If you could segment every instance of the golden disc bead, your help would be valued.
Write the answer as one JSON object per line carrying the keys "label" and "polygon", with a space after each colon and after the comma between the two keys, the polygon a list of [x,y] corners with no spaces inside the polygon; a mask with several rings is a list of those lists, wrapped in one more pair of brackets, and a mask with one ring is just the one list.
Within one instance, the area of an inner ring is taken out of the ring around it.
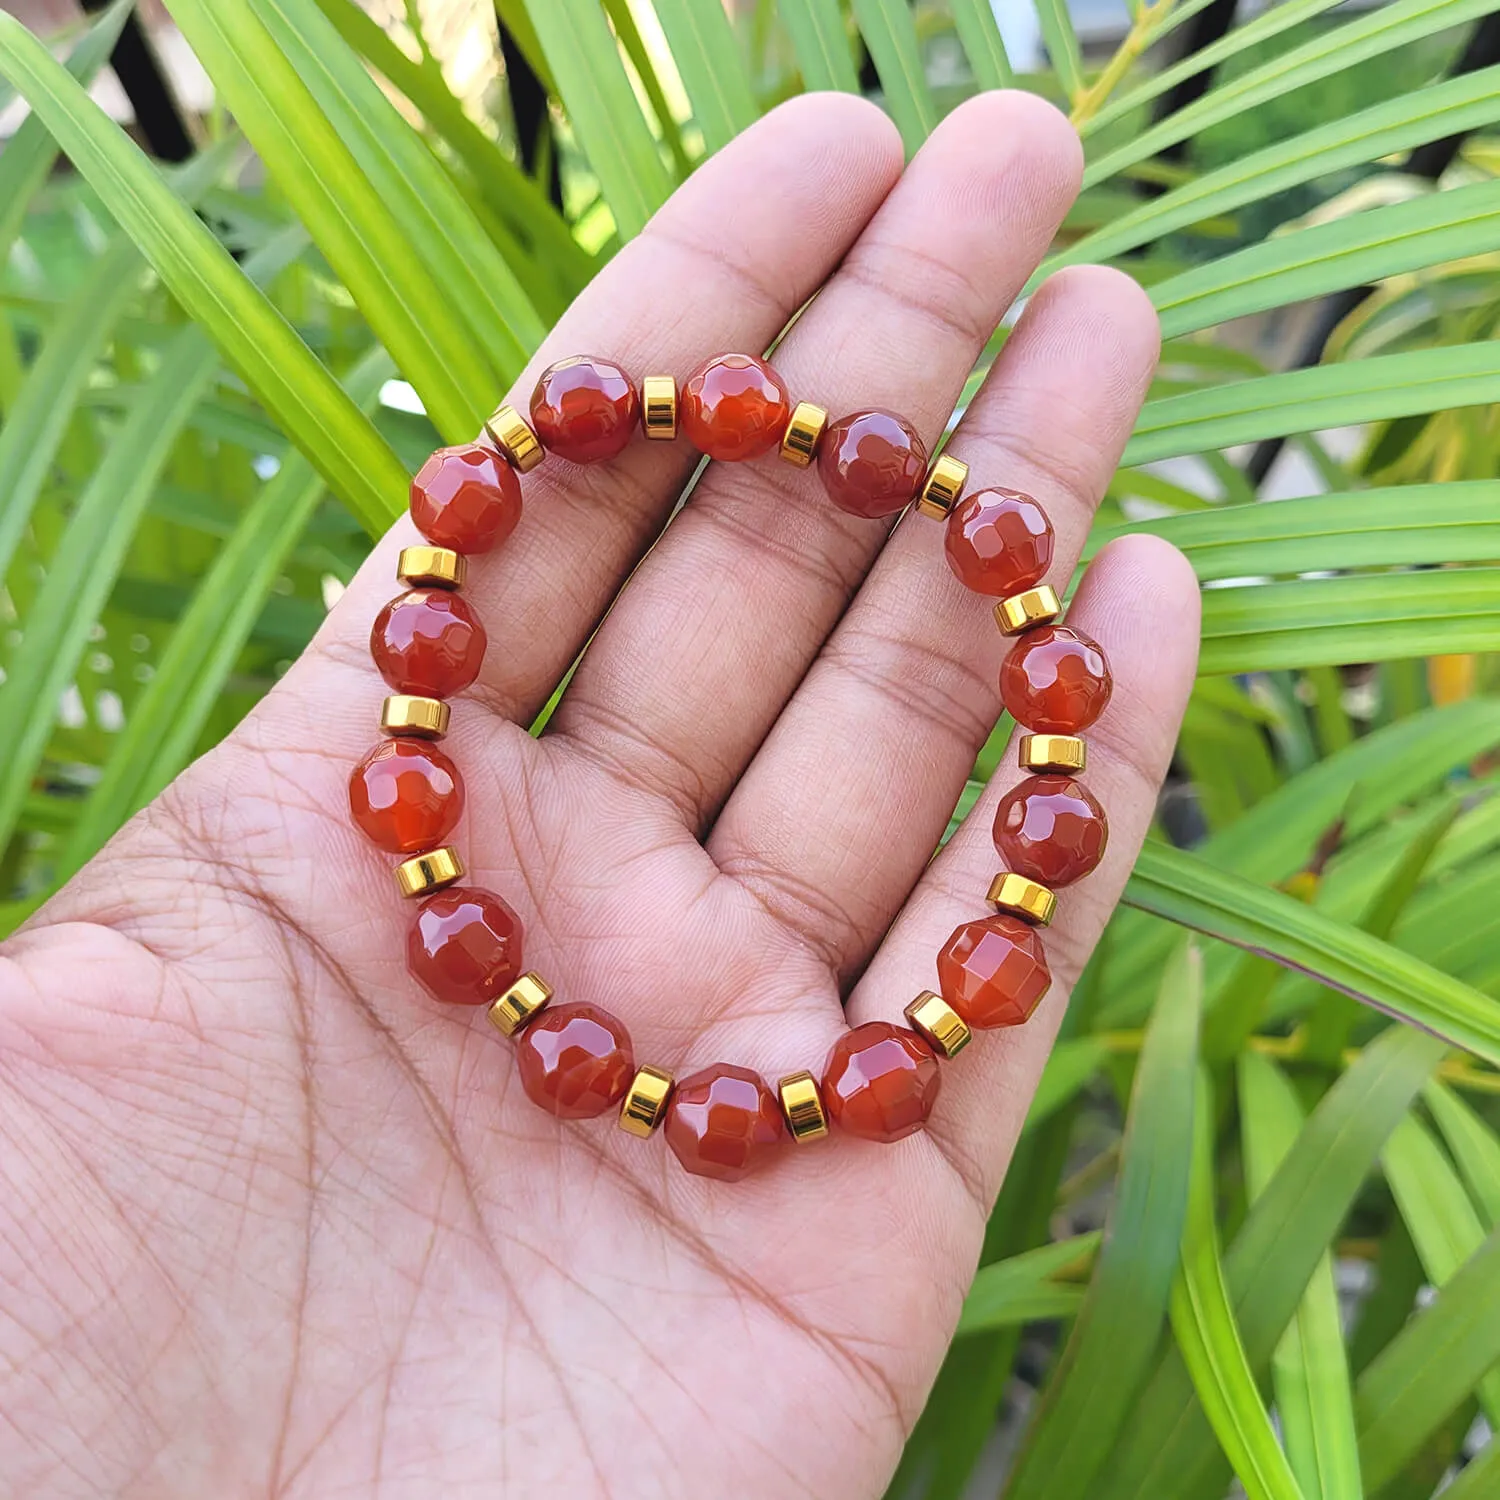
{"label": "golden disc bead", "polygon": [[673,1074],[648,1065],[642,1065],[637,1071],[622,1104],[619,1120],[620,1128],[636,1137],[647,1138],[659,1127],[665,1116],[667,1104],[674,1085]]}
{"label": "golden disc bead", "polygon": [[904,1013],[909,1023],[934,1049],[947,1059],[956,1056],[972,1039],[971,1029],[938,993],[924,990],[905,1008]]}
{"label": "golden disc bead", "polygon": [[780,457],[798,467],[806,468],[812,463],[820,440],[829,420],[829,415],[826,409],[809,402],[801,402],[793,410],[780,446]]}
{"label": "golden disc bead", "polygon": [[1007,635],[1015,635],[1035,626],[1048,623],[1056,619],[1061,611],[1061,605],[1054,590],[1049,585],[1041,585],[1001,600],[994,607],[995,617],[1001,631]]}
{"label": "golden disc bead", "polygon": [[551,986],[533,971],[524,974],[490,1005],[488,1012],[489,1020],[504,1036],[513,1037],[545,1008],[554,992]]}
{"label": "golden disc bead", "polygon": [[403,896],[411,898],[424,896],[453,883],[464,875],[465,868],[456,850],[450,846],[443,846],[429,852],[411,857],[397,866],[394,873],[399,890]]}
{"label": "golden disc bead", "polygon": [[1056,898],[1053,892],[1039,883],[1014,872],[1001,872],[994,877],[986,899],[1000,911],[1018,916],[1036,925],[1049,925],[1055,910]]}
{"label": "golden disc bead", "polygon": [[516,409],[509,405],[501,405],[484,424],[486,431],[500,452],[514,469],[523,474],[533,469],[545,459],[545,450],[535,432]]}
{"label": "golden disc bead", "polygon": [[945,520],[952,512],[960,497],[969,473],[969,465],[944,453],[934,461],[918,497],[916,507],[919,513],[932,519]]}
{"label": "golden disc bead", "polygon": [[1083,772],[1086,768],[1087,751],[1085,741],[1075,736],[1053,734],[1029,733],[1022,736],[1019,747],[1018,758],[1020,767],[1035,772],[1057,772],[1075,774]]}
{"label": "golden disc bead", "polygon": [[405,547],[399,555],[396,571],[399,581],[415,586],[431,586],[455,589],[462,585],[466,576],[466,561],[462,555],[451,549],[424,544]]}
{"label": "golden disc bead", "polygon": [[398,694],[386,697],[382,707],[380,726],[385,733],[395,736],[410,736],[428,739],[441,739],[449,728],[450,712],[449,705],[441,700],[422,696]]}
{"label": "golden disc bead", "polygon": [[782,1110],[789,1132],[798,1144],[809,1143],[826,1137],[829,1132],[828,1118],[817,1082],[810,1072],[802,1071],[781,1078],[777,1087]]}
{"label": "golden disc bead", "polygon": [[645,376],[641,383],[641,418],[644,435],[649,440],[669,441],[676,439],[678,426],[678,396],[676,378],[670,375]]}

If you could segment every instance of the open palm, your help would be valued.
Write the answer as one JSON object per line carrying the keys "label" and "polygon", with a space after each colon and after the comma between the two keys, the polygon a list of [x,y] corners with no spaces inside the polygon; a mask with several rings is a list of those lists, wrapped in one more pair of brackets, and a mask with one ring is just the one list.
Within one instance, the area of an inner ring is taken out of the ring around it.
{"label": "open palm", "polygon": [[[949,1340],[987,1214],[1072,980],[1102,930],[1150,819],[1195,661],[1197,593],[1184,561],[1149,537],[1114,545],[1094,565],[1070,616],[1107,646],[1117,689],[1092,737],[1089,782],[1112,818],[1104,866],[1066,896],[1047,942],[1056,982],[1028,1027],[984,1036],[949,1068],[929,1131],[887,1148],[845,1137],[794,1152],[737,1186],[686,1176],[661,1142],[542,1114],[521,1094],[509,1049],[479,1013],[434,1005],[404,969],[405,911],[378,856],[347,822],[347,772],[370,743],[382,689],[366,641],[411,526],[400,522],[377,548],[307,654],[232,738],[192,768],[3,950],[0,975],[0,1475],[26,1497],[215,1495],[869,1497],[881,1491]],[[475,560],[468,590],[491,636],[482,679],[456,702],[450,745],[470,793],[459,838],[476,882],[501,892],[526,922],[526,958],[565,998],[598,1001],[628,1023],[639,1058],[678,1072],[728,1060],[776,1077],[820,1062],[847,1019],[899,1018],[953,926],[983,912],[996,784],[935,863],[929,858],[995,715],[1003,638],[942,562],[940,526],[859,521],[829,506],[813,476],[773,462],[712,466],[663,532],[693,465],[687,445],[637,444],[599,470],[550,464],[526,480],[526,517],[503,550]],[[776,356],[791,388],[833,410],[888,405],[936,439],[976,356],[1048,245],[1077,188],[1080,154],[1067,124],[1034,97],[986,95],[954,112],[904,174],[894,130],[855,98],[813,95],[783,107],[703,167],[566,315],[532,369],[575,351],[679,373],[717,349],[761,350],[820,286]],[[1077,267],[1034,296],[954,440],[976,480],[1037,493],[1059,532],[1053,584],[1066,582],[1150,378],[1157,338],[1147,299],[1119,274]],[[525,727],[599,627],[544,737]]]}

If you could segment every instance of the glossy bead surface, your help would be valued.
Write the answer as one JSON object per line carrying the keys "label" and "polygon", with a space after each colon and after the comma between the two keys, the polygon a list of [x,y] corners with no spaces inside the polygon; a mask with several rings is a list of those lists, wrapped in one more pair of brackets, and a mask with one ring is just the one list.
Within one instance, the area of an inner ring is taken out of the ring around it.
{"label": "glossy bead surface", "polygon": [[482,624],[462,596],[440,589],[411,590],[387,603],[374,620],[370,641],[371,654],[385,681],[399,693],[438,698],[449,697],[470,685],[479,674],[488,641]]}
{"label": "glossy bead surface", "polygon": [[970,494],[959,502],[949,519],[945,539],[946,557],[953,572],[964,585],[976,593],[1000,597],[1032,587],[1042,579],[1051,563],[1054,547],[1054,531],[1042,507],[1028,494],[1000,489],[986,489]]}
{"label": "glossy bead surface", "polygon": [[912,1030],[877,1020],[851,1029],[833,1045],[825,1065],[822,1088],[825,1105],[834,1123],[852,1135],[891,1143],[915,1132],[925,1123],[937,1098],[941,1081],[937,1059],[931,1048]]}
{"label": "glossy bead surface", "polygon": [[1053,888],[1068,884],[1090,873],[1104,857],[1108,831],[1104,808],[1081,783],[1066,775],[1042,774],[1031,776],[1014,787],[999,802],[994,827],[995,844],[1008,868]]}
{"label": "glossy bead surface", "polygon": [[734,1065],[716,1064],[679,1082],[668,1106],[664,1132],[666,1141],[684,1169],[692,1174],[735,1182],[759,1166],[783,1137],[784,1131],[779,1099],[755,1072]]}
{"label": "glossy bead surface", "polygon": [[956,929],[940,951],[937,960],[939,984],[944,999],[969,1025],[977,1029],[1019,1025],[1028,1019],[1050,986],[1050,972],[1038,931],[1017,917],[998,915],[967,922]]}
{"label": "glossy bead surface", "polygon": [[350,811],[355,823],[378,848],[394,854],[410,854],[433,848],[455,828],[463,809],[464,791],[456,766],[445,754],[430,743],[409,739],[388,739],[375,746],[356,766],[349,780]]}
{"label": "glossy bead surface", "polygon": [[433,544],[464,554],[487,551],[506,539],[519,521],[522,507],[520,484],[514,471],[492,448],[480,443],[437,449],[422,466],[410,485],[410,511],[415,525]]}
{"label": "glossy bead surface", "polygon": [[574,1002],[548,1006],[521,1034],[516,1048],[519,1076],[529,1098],[540,1107],[561,1118],[578,1119],[596,1117],[617,1105],[627,1092],[635,1073],[631,1041],[622,1023],[602,1009],[586,1003]]}
{"label": "glossy bead surface", "polygon": [[413,976],[441,1002],[463,1005],[488,1004],[508,989],[522,973],[522,925],[518,916],[500,896],[481,888],[450,887],[422,901],[408,936],[408,967]]}
{"label": "glossy bead surface", "polygon": [[899,511],[912,500],[926,475],[927,451],[918,434],[904,419],[888,411],[873,409],[848,415],[827,428],[819,448],[817,461],[819,473],[830,499],[842,510],[874,519]]}
{"label": "glossy bead surface", "polygon": [[682,431],[697,448],[714,460],[729,461],[752,459],[778,448],[792,412],[788,390],[781,378],[764,360],[741,354],[722,354],[705,361],[690,376],[681,390],[679,415]]}
{"label": "glossy bead surface", "polygon": [[543,372],[532,395],[530,410],[533,425],[544,447],[571,463],[585,464],[606,461],[618,455],[629,442],[639,416],[640,404],[635,384],[620,366],[602,359],[579,356],[556,363]]}
{"label": "glossy bead surface", "polygon": [[1037,732],[1075,735],[1097,719],[1108,703],[1114,682],[1101,649],[1091,638],[1066,626],[1042,626],[1021,637],[1001,668],[1000,687],[1003,704],[1022,727]]}

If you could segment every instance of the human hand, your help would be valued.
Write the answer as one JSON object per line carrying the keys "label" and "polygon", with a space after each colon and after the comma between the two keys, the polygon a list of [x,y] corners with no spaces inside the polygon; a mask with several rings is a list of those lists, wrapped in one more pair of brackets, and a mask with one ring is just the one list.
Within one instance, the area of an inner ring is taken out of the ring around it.
{"label": "human hand", "polygon": [[[1109,651],[1116,692],[1090,737],[1089,784],[1109,811],[1112,838],[1101,869],[1066,892],[1046,938],[1054,986],[1026,1027],[984,1034],[950,1067],[928,1130],[891,1147],[840,1137],[732,1186],[685,1175],[667,1150],[596,1122],[558,1122],[523,1097],[509,1050],[478,1012],[435,1005],[406,973],[404,909],[381,856],[348,823],[346,779],[374,738],[381,687],[366,640],[412,526],[402,520],[379,545],[304,657],[231,738],[187,772],[0,952],[0,1470],[15,1496],[215,1495],[869,1497],[880,1494],[950,1339],[986,1219],[1069,990],[1110,915],[1150,819],[1195,665],[1197,588],[1181,556],[1147,536],[1115,544],[1094,563],[1069,615]],[[460,843],[475,882],[502,893],[525,920],[527,960],[567,998],[599,1001],[628,1023],[639,1057],[682,1074],[715,1061],[741,1062],[770,1079],[819,1063],[848,1022],[899,1018],[953,926],[985,912],[994,803],[1019,773],[1004,770],[939,858],[928,862],[997,709],[1003,637],[942,561],[942,527],[857,520],[830,506],[814,476],[775,462],[712,466],[644,562],[695,462],[686,444],[637,444],[596,470],[549,464],[525,480],[526,516],[503,549],[472,561],[468,591],[491,636],[481,680],[457,701],[449,744],[469,787]],[[1003,93],[956,109],[902,176],[900,141],[878,110],[844,95],[808,96],[781,108],[700,169],[567,313],[516,389],[561,355],[594,351],[640,372],[686,370],[711,351],[762,348],[826,280],[775,358],[791,388],[834,410],[888,405],[936,439],[978,352],[1046,249],[1079,184],[1080,150],[1064,120],[1033,96]],[[1117,272],[1077,267],[1035,295],[953,442],[975,479],[1036,493],[1058,530],[1052,584],[1065,584],[1137,412],[1157,354],[1156,320],[1143,293]],[[618,593],[545,735],[528,725]]]}

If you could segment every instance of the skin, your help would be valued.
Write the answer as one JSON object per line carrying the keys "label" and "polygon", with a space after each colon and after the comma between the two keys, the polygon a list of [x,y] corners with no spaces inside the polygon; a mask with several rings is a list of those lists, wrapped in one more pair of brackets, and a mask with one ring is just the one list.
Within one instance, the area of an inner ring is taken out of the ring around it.
{"label": "skin", "polygon": [[[371,742],[382,689],[366,640],[412,527],[402,520],[379,545],[304,657],[230,739],[192,767],[0,952],[0,1474],[26,1497],[379,1496],[878,1497],[932,1383],[977,1259],[981,1232],[1069,992],[1115,903],[1150,818],[1195,666],[1198,591],[1181,555],[1147,536],[1114,544],[1093,565],[1069,616],[1108,650],[1117,686],[1090,738],[1089,783],[1112,821],[1104,865],[1065,895],[1046,938],[1055,984],[1028,1026],[982,1036],[949,1068],[929,1130],[892,1147],[836,1137],[734,1186],[686,1176],[659,1138],[643,1144],[603,1121],[558,1123],[523,1097],[508,1048],[478,1012],[437,1006],[406,975],[403,908],[380,856],[348,824],[346,776]],[[484,676],[456,705],[448,747],[467,778],[469,808],[456,836],[476,882],[504,894],[526,921],[526,964],[626,1021],[640,1057],[683,1074],[723,1059],[775,1077],[820,1062],[845,1024],[899,1018],[955,924],[985,913],[994,804],[1019,773],[1007,765],[940,858],[928,860],[995,715],[1004,638],[942,562],[942,528],[915,517],[896,528],[835,512],[812,476],[773,460],[712,468],[662,534],[693,461],[684,445],[638,444],[597,470],[549,464],[526,479],[527,515],[504,549],[474,560],[469,593],[491,633]],[[896,132],[868,103],[829,94],[788,103],[699,170],[569,311],[509,398],[521,405],[545,364],[579,350],[681,375],[710,350],[762,348],[821,285],[775,358],[790,386],[832,410],[892,406],[936,440],[973,360],[1040,258],[1078,187],[1081,151],[1064,119],[1032,96],[994,94],[955,110],[905,171]],[[1140,403],[1158,351],[1155,317],[1137,286],[1109,269],[1064,270],[1037,292],[952,443],[976,481],[1035,492],[1058,530],[1053,585],[1065,583]],[[529,739],[527,723],[609,610],[546,736]]]}

